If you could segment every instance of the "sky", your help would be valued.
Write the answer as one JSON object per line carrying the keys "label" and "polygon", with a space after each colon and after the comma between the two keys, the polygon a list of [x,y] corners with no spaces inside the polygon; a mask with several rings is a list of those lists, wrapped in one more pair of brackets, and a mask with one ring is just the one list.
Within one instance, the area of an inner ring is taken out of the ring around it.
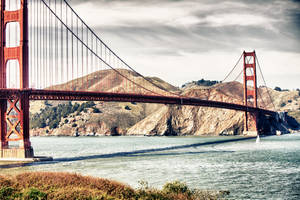
{"label": "sky", "polygon": [[123,59],[139,72],[147,76],[156,76],[176,86],[180,86],[187,82],[200,79],[223,80],[236,63],[243,51],[256,51],[267,85],[273,88],[277,86],[289,89],[300,88],[300,0],[162,0],[68,0],[71,5],[79,15],[100,37],[106,43]]}

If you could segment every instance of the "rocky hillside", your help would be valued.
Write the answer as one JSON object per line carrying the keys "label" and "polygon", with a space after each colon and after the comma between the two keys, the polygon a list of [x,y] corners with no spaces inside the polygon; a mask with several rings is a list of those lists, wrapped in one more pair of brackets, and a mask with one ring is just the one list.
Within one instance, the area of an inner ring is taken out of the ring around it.
{"label": "rocky hillside", "polygon": [[[128,130],[127,134],[158,135],[235,135],[242,134],[244,121],[242,112],[235,111],[231,110],[211,108],[187,106],[164,106]],[[194,85],[187,88],[181,94],[187,96],[192,96],[207,100],[219,101],[240,104],[243,102],[243,85],[237,82],[230,82],[217,84],[211,87],[206,87]],[[280,94],[275,91],[271,91],[271,97],[277,100],[274,102],[276,110],[285,111],[289,108],[296,112],[300,110],[297,106],[290,108],[290,104],[299,105],[300,96],[294,92],[285,92],[285,94]],[[281,127],[272,122],[272,125],[268,122],[267,126],[273,126],[274,131],[279,130],[287,133],[289,128],[294,129],[298,127],[295,125],[293,120],[286,123],[285,127],[288,128]],[[270,98],[259,99],[258,102],[261,108],[273,109],[273,105],[271,102]],[[267,91],[266,88],[259,88],[258,92],[260,96],[267,95]],[[289,94],[293,99],[291,103],[283,106],[282,102],[291,102],[286,98]],[[281,101],[277,98],[285,97]]]}
{"label": "rocky hillside", "polygon": [[[78,104],[82,106],[83,102],[73,102],[63,114],[57,113],[48,116],[52,116],[51,119],[47,119],[46,112],[52,112],[59,109],[59,102],[52,101],[52,102],[31,102],[32,126],[31,135],[70,135],[74,136],[83,135],[234,135],[241,134],[243,130],[243,113],[231,110],[188,106],[176,106],[152,104],[141,104],[132,102],[128,103],[104,102],[97,102],[93,105],[85,108],[79,108]],[[157,78],[147,78],[162,88],[178,93],[184,96],[192,96],[203,99],[235,103],[242,103],[243,99],[243,88],[241,84],[237,82],[219,83],[212,86],[200,86],[196,84],[190,84],[181,90]],[[108,70],[103,70],[89,75],[90,84],[87,86],[90,91],[105,91],[119,91],[124,90],[124,79],[115,76],[115,72]],[[269,93],[274,102],[276,110],[284,111],[288,111],[295,116],[299,115],[300,96],[298,91],[291,92],[270,90]],[[268,92],[266,88],[259,88],[259,94],[265,98],[259,100],[258,104],[263,108],[273,109],[273,105],[268,97]],[[121,72],[142,83],[148,88],[154,89],[152,85],[131,72],[124,70]],[[80,81],[74,81],[57,87],[74,87],[80,90]],[[40,123],[33,124],[38,118],[43,120],[43,127]],[[112,80],[111,84],[105,84],[104,80]],[[54,128],[53,124],[53,120],[58,122]],[[75,82],[79,82],[77,86]]]}

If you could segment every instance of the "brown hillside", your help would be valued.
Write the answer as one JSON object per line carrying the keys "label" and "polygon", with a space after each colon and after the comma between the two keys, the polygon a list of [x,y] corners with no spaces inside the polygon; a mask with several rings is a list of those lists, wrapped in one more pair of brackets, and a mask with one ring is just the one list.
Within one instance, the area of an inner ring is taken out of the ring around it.
{"label": "brown hillside", "polygon": [[[142,104],[126,102],[122,103],[116,102],[95,102],[96,104],[95,108],[99,109],[102,113],[93,113],[91,108],[87,113],[81,112],[78,116],[75,112],[66,118],[62,118],[58,128],[51,130],[47,127],[43,129],[38,129],[30,131],[32,135],[45,135],[47,133],[51,135],[76,135],[76,133],[83,135],[103,135],[126,134],[127,129],[157,110],[162,105],[152,104]],[[82,82],[88,84],[88,92],[89,91],[118,92],[134,93],[136,87],[123,77],[119,75],[113,70],[102,70],[91,74],[80,79],[77,79],[61,85],[57,85],[50,88],[55,90],[62,89],[68,89],[72,88],[76,90],[81,90],[87,87],[87,85],[82,86]],[[161,88],[177,93],[181,93],[179,89],[156,77],[145,77],[149,80],[147,81],[138,76],[133,72],[123,69],[118,71],[130,79],[150,90],[161,93],[165,93],[166,92],[156,87],[149,82],[150,80]],[[42,101],[37,101],[35,102],[31,102],[31,113],[33,114],[38,112],[42,109],[46,107],[45,103]],[[62,103],[66,103],[68,102],[52,101],[46,102],[54,107]]]}
{"label": "brown hillside", "polygon": [[[173,106],[154,104],[137,104],[133,102],[126,103],[106,102],[96,102],[96,107],[102,112],[98,113],[93,113],[93,109],[88,109],[88,112],[74,113],[65,118],[62,118],[58,128],[47,131],[51,135],[74,135],[78,134],[83,135],[143,135],[203,135],[207,134],[220,135],[232,135],[241,134],[243,130],[243,113],[231,110],[211,108],[186,106]],[[148,77],[146,78],[160,87],[175,93],[179,93],[184,96],[194,97],[209,100],[227,102],[239,104],[243,104],[243,85],[238,82],[221,83],[210,87],[192,85],[181,90],[156,77]],[[82,79],[78,79],[65,84],[52,87],[53,89],[72,88],[78,90],[86,88],[90,91],[117,92],[135,92],[133,84],[129,84],[127,80],[112,70],[103,70],[91,74],[82,78],[86,85],[82,84]],[[298,91],[290,92],[279,92],[269,89],[263,87],[258,89],[258,104],[260,108],[274,109],[267,93],[269,93],[274,101],[276,110],[287,111],[293,111],[293,116],[298,116],[300,99]],[[164,91],[156,87],[133,72],[120,68],[119,73],[142,85],[148,89],[164,94]],[[46,106],[44,102],[31,102],[31,112],[35,113]],[[45,135],[49,126],[43,129],[31,131],[33,135]],[[47,102],[53,106],[63,102]]]}
{"label": "brown hillside", "polygon": [[[179,92],[179,89],[160,79],[155,77],[146,77],[146,80],[134,72],[124,69],[116,69],[116,71],[112,70],[102,70],[92,73],[81,78],[76,79],[67,83],[51,87],[51,89],[58,90],[69,89],[77,91],[95,91],[110,92],[131,93],[138,92],[141,90],[138,86],[133,83],[136,83],[142,86],[151,91],[163,94],[166,92],[163,89],[174,92]],[[150,83],[153,82],[161,88],[158,88]]]}

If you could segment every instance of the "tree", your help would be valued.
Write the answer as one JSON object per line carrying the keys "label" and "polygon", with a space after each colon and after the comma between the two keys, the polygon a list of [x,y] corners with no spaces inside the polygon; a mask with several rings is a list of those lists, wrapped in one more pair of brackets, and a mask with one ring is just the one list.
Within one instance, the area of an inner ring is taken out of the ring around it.
{"label": "tree", "polygon": [[97,108],[93,108],[93,113],[103,113]]}
{"label": "tree", "polygon": [[274,89],[276,91],[282,91],[282,89],[281,88],[276,86]]}

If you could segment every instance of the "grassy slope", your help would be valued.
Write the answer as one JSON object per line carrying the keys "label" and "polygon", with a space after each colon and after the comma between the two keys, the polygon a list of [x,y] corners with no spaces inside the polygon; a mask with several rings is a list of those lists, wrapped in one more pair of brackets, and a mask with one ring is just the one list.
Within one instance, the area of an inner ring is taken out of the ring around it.
{"label": "grassy slope", "polygon": [[105,179],[89,177],[85,177],[77,174],[61,173],[39,172],[31,172],[9,177],[7,176],[0,176],[0,199],[41,199],[39,200],[48,199],[89,199],[114,200],[147,199],[178,200],[217,199],[225,194],[222,192],[209,192],[205,191],[191,190],[183,183],[175,182],[166,184],[162,190],[153,189],[146,187],[136,190],[126,185]]}

